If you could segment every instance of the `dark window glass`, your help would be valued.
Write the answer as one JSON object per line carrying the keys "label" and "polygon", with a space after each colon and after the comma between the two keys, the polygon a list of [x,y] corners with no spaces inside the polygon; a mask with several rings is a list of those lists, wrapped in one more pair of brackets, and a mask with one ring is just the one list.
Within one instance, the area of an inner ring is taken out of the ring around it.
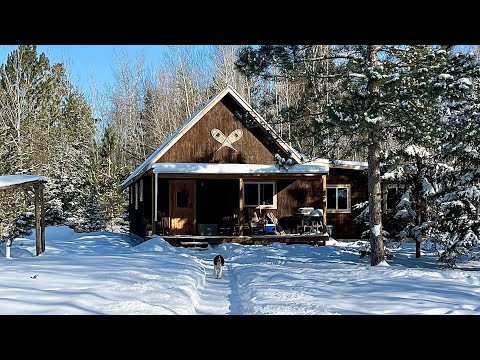
{"label": "dark window glass", "polygon": [[337,188],[338,204],[338,209],[340,209],[344,210],[348,209],[347,204],[348,206],[348,192],[347,188]]}
{"label": "dark window glass", "polygon": [[336,209],[336,188],[327,188],[327,209]]}
{"label": "dark window glass", "polygon": [[273,205],[273,197],[274,193],[273,188],[273,184],[260,184],[260,204],[265,205]]}
{"label": "dark window glass", "polygon": [[244,184],[244,188],[245,204],[243,205],[252,205],[256,206],[259,205],[258,202],[258,184]]}
{"label": "dark window glass", "polygon": [[188,206],[189,195],[189,191],[187,190],[183,190],[181,191],[177,191],[176,198],[177,201],[176,202],[178,208],[187,208]]}

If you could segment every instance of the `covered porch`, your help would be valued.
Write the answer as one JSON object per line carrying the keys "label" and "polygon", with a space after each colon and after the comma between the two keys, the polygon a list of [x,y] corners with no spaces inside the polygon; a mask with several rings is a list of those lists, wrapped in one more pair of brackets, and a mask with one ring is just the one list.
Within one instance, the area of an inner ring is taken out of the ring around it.
{"label": "covered porch", "polygon": [[207,241],[211,243],[234,242],[254,244],[276,242],[307,243],[324,244],[325,228],[321,233],[299,236],[298,225],[299,220],[296,216],[296,211],[299,207],[310,206],[321,209],[323,213],[322,223],[326,225],[326,176],[329,167],[314,165],[295,165],[288,168],[282,168],[275,165],[240,164],[158,163],[153,165],[150,174],[151,187],[144,185],[143,196],[145,200],[151,197],[151,211],[148,211],[148,203],[144,204],[145,236],[156,234],[173,243],[184,241]]}

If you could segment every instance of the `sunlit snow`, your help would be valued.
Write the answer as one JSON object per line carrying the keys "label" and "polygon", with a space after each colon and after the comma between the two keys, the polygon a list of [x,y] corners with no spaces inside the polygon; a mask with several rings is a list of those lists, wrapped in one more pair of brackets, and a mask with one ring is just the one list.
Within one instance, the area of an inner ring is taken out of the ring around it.
{"label": "sunlit snow", "polygon": [[[390,250],[394,258],[375,267],[369,266],[369,257],[359,258],[359,250],[367,243],[363,241],[348,242],[328,241],[326,246],[272,244],[267,246],[249,246],[229,243],[201,250],[174,247],[157,237],[138,245],[128,235],[108,232],[77,234],[65,227],[47,227],[46,232],[46,252],[36,257],[34,237],[15,239],[12,246],[12,260],[0,256],[0,314],[286,314],[480,314],[480,276],[478,263],[470,263],[470,268],[450,270],[437,268],[435,255],[425,252],[416,260],[414,243],[404,243]],[[225,257],[225,266],[223,279],[214,279],[212,258],[218,253]]]}

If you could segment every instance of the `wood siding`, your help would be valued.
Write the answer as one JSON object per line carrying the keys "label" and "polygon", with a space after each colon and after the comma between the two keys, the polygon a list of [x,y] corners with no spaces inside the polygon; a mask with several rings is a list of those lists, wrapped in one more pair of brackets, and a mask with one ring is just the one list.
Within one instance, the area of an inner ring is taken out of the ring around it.
{"label": "wood siding", "polygon": [[141,237],[145,237],[146,233],[146,227],[144,223],[144,215],[142,203],[139,202],[138,209],[135,209],[135,195],[136,197],[135,188],[135,183],[130,186],[131,190],[132,202],[134,203],[129,203],[129,216],[130,232]]}
{"label": "wood siding", "polygon": [[[277,209],[257,211],[257,214],[264,216],[266,212],[272,212],[279,220],[280,224],[287,233],[295,233],[297,220],[295,213],[299,207],[306,207],[323,208],[322,178],[306,179],[258,179],[246,178],[246,181],[276,181],[277,191]],[[197,179],[196,186],[196,223],[221,224],[224,217],[232,216],[239,207],[238,194],[239,179]],[[327,184],[351,184],[351,206],[367,200],[367,176],[358,170],[330,169],[330,173],[327,177]],[[333,237],[339,239],[359,238],[361,234],[365,229],[363,225],[354,224],[353,220],[362,210],[353,210],[349,213],[331,213],[327,211],[327,224],[333,226]],[[144,237],[145,229],[142,222],[143,218],[152,216],[147,210],[152,206],[146,195],[152,190],[145,188],[152,183],[147,177],[144,181],[144,194],[145,208],[143,203],[139,203],[139,211],[134,210],[134,204],[131,205],[131,212],[133,223],[132,232]],[[169,220],[169,209],[170,197],[168,187],[168,179],[159,178],[158,185],[158,211],[162,211]],[[253,210],[245,207],[245,217],[251,216]],[[197,228],[191,234],[197,234]]]}
{"label": "wood siding", "polygon": [[[222,102],[219,102],[206,114],[185,134],[176,142],[158,162],[205,163],[229,163],[272,164],[275,162],[272,154],[234,115]],[[237,141],[232,144],[237,151],[225,146],[220,149],[221,144],[213,138],[210,132],[214,128],[218,129],[226,136],[230,135],[234,130],[239,129],[243,130],[243,136]]]}
{"label": "wood siding", "polygon": [[322,178],[317,179],[283,180],[277,180],[277,208],[276,215],[285,231],[289,233],[296,231],[296,225],[298,220],[295,215],[295,213],[299,207],[308,207],[321,208],[323,207],[322,196]]}
{"label": "wood siding", "polygon": [[352,221],[359,215],[363,209],[353,210],[353,206],[358,203],[363,202],[368,200],[368,179],[366,174],[360,170],[354,170],[331,168],[326,180],[327,185],[342,184],[351,184],[351,205],[352,209],[350,213],[329,213],[327,208],[327,224],[333,226],[333,232],[332,237],[338,239],[345,239],[360,238],[362,232],[366,230],[365,226],[360,224],[356,224]]}

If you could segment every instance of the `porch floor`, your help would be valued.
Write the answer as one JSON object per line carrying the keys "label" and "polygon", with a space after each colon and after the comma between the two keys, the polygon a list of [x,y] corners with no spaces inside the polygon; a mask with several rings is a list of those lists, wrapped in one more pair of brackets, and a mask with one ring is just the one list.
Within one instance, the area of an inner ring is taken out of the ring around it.
{"label": "porch floor", "polygon": [[187,245],[188,242],[200,242],[207,243],[211,245],[216,245],[224,243],[236,243],[248,245],[265,245],[277,242],[288,244],[305,244],[325,246],[326,242],[329,238],[328,234],[313,234],[311,235],[288,234],[284,235],[260,235],[238,236],[205,236],[183,235],[158,235],[172,245],[176,246]]}

